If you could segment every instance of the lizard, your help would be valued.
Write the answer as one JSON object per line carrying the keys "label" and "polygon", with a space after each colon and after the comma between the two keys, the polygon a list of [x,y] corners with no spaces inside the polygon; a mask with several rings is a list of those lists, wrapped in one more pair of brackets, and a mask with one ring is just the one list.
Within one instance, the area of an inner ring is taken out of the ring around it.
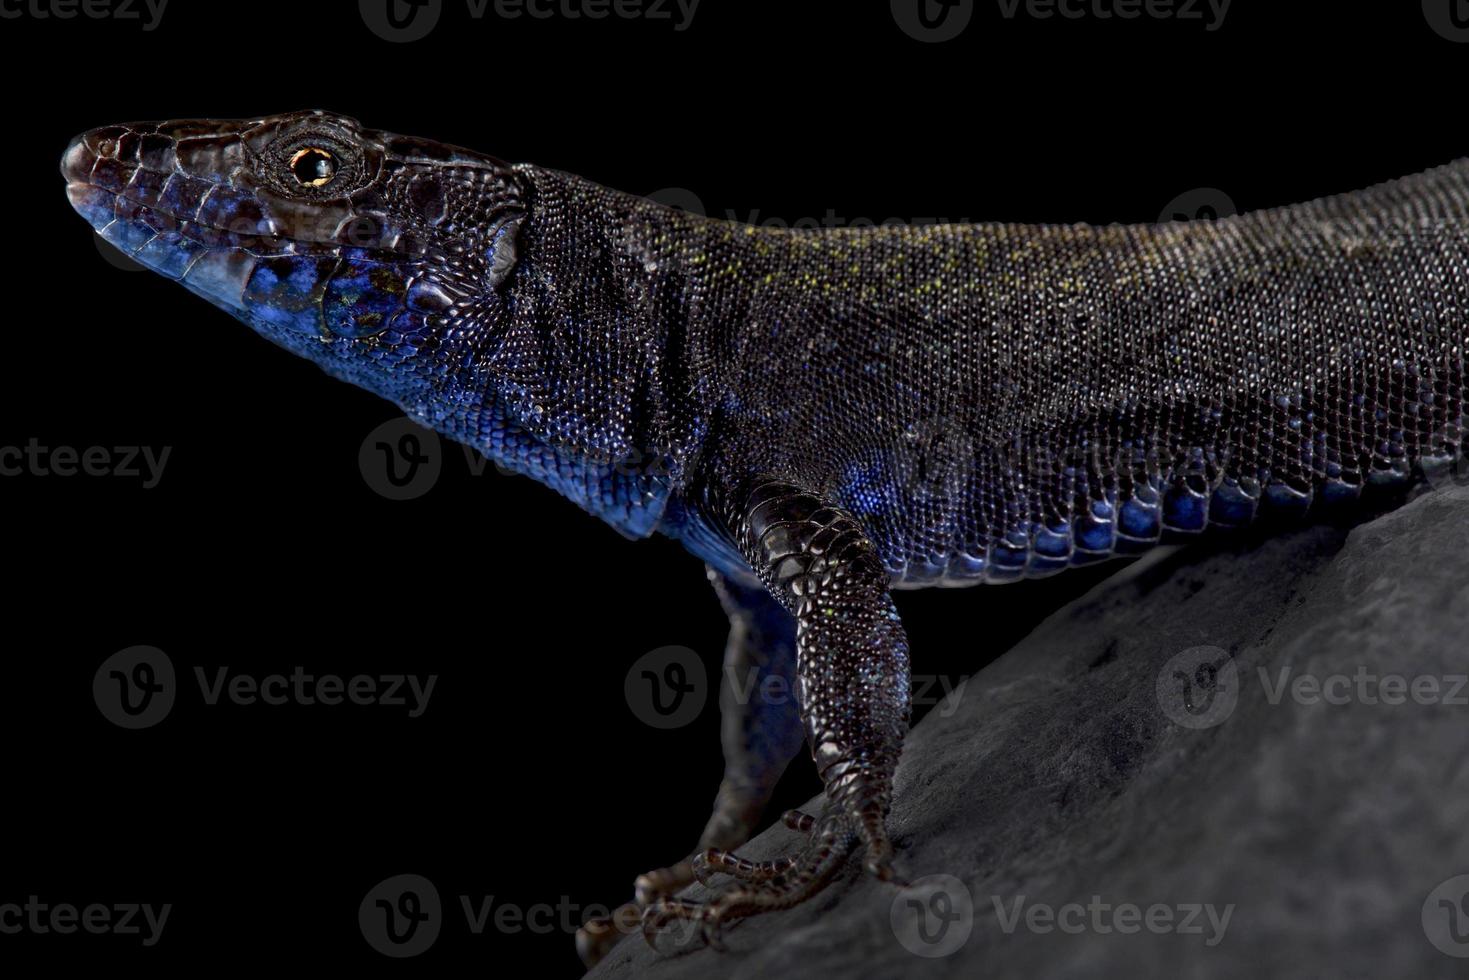
{"label": "lizard", "polygon": [[[552,488],[628,537],[672,536],[704,563],[731,623],[724,664],[738,675],[789,680],[794,699],[721,698],[725,770],[711,815],[692,853],[637,878],[634,902],[577,935],[589,965],[638,920],[650,943],[673,921],[691,921],[715,948],[728,922],[809,900],[857,854],[869,874],[901,884],[886,823],[910,706],[908,642],[891,591],[1037,578],[1272,517],[1308,518],[1371,494],[1417,487],[1462,457],[1469,304],[1469,159],[1355,192],[1213,220],[1106,226],[1002,223],[795,229],[750,226],[682,211],[566,173],[381,130],[320,110],[243,120],[187,120],[103,126],[75,138],[60,162],[71,205],[110,243],[328,373],[394,402],[412,419]],[[825,787],[816,812],[785,815],[806,838],[791,856],[759,864],[739,857],[783,770],[805,744]],[[718,874],[729,878],[702,903],[676,893]]]}

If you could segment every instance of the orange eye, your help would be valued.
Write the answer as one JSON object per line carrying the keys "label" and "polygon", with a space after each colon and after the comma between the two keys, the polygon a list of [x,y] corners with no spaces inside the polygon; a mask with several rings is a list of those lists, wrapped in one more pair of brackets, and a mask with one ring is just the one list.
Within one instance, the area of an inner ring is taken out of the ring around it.
{"label": "orange eye", "polygon": [[289,165],[295,178],[302,186],[319,187],[329,182],[337,171],[337,161],[333,154],[326,150],[314,147],[308,147],[299,150],[292,156]]}

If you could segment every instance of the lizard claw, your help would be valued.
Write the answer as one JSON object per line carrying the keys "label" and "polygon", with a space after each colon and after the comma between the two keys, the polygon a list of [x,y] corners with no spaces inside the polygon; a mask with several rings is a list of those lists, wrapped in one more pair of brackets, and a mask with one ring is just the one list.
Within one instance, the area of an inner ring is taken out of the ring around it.
{"label": "lizard claw", "polygon": [[892,849],[879,821],[868,820],[866,812],[848,816],[829,812],[818,818],[792,810],[783,818],[787,827],[811,834],[799,856],[756,862],[717,848],[708,848],[692,858],[693,876],[703,884],[716,874],[727,874],[735,880],[703,901],[670,897],[661,898],[646,907],[642,921],[644,939],[656,949],[658,936],[676,922],[697,924],[699,934],[712,949],[724,950],[722,935],[725,924],[762,912],[794,907],[822,890],[858,844],[866,850],[865,869],[880,880],[901,883],[892,866]]}
{"label": "lizard claw", "polygon": [[627,903],[614,910],[607,916],[590,919],[577,930],[575,939],[577,954],[585,966],[589,969],[606,956],[614,945],[637,927],[641,909],[633,903]]}

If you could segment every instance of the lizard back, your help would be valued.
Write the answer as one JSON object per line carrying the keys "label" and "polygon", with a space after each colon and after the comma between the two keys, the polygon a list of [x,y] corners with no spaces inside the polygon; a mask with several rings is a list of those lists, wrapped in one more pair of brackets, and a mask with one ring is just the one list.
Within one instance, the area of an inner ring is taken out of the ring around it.
{"label": "lizard back", "polygon": [[[706,450],[705,485],[729,487],[751,471],[781,474],[818,488],[862,520],[899,587],[1012,581],[1145,550],[1166,537],[1249,523],[1267,510],[1294,511],[1356,497],[1373,485],[1405,487],[1459,458],[1464,430],[1463,353],[1469,327],[1469,164],[1463,162],[1352,194],[1212,221],[1142,226],[959,225],[799,231],[689,225],[679,249],[708,255],[709,277],[692,277],[686,297],[719,291],[721,275],[734,281],[716,308],[738,311],[736,323],[689,318],[707,345],[694,356],[731,363]],[[719,557],[698,530],[688,536],[707,557]]]}

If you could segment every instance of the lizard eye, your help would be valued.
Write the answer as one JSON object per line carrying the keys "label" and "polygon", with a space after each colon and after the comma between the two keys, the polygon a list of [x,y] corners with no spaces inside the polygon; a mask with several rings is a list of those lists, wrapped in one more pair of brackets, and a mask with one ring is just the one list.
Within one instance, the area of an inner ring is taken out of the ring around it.
{"label": "lizard eye", "polygon": [[270,120],[244,136],[249,179],[288,199],[312,201],[345,199],[377,179],[381,169],[383,152],[380,144],[330,122],[312,119],[309,126],[293,122],[287,126]]}
{"label": "lizard eye", "polygon": [[295,152],[289,162],[290,169],[297,182],[305,187],[320,187],[330,182],[337,170],[337,159],[330,151],[316,147],[306,147]]}

